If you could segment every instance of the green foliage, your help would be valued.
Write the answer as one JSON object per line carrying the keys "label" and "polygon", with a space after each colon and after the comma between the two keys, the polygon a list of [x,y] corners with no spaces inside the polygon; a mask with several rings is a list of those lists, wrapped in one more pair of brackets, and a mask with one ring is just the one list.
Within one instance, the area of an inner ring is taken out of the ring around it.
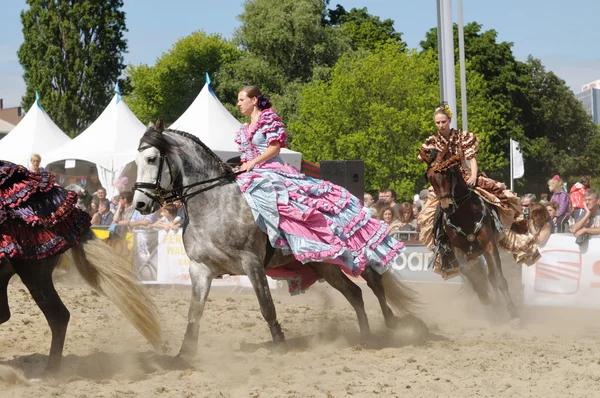
{"label": "green foliage", "polygon": [[234,63],[244,55],[234,45],[217,34],[207,34],[199,30],[176,42],[170,50],[159,58],[154,66],[142,65],[135,66],[131,65],[127,68],[126,73],[131,82],[132,92],[126,99],[129,106],[139,119],[144,122],[153,121],[160,116],[164,117],[166,122],[174,122],[189,106],[199,93],[205,83],[205,74],[213,75],[223,64]]}
{"label": "green foliage", "polygon": [[339,26],[344,36],[349,37],[353,50],[362,49],[373,50],[382,45],[388,43],[396,43],[400,46],[402,50],[406,48],[406,44],[402,40],[402,34],[395,31],[393,26],[394,21],[390,19],[381,21],[379,17],[369,14],[366,8],[357,9],[353,7],[348,13],[344,7],[338,4],[336,8],[329,11],[329,23],[333,26]]}
{"label": "green foliage", "polygon": [[432,121],[432,106],[437,100],[437,88],[427,82],[425,71],[435,69],[436,65],[432,57],[418,57],[415,52],[403,53],[400,45],[383,45],[376,53],[348,54],[342,57],[333,69],[329,81],[317,81],[309,84],[303,89],[298,118],[289,125],[295,133],[293,149],[301,151],[304,158],[310,161],[318,161],[328,159],[361,159],[365,161],[365,173],[366,189],[371,190],[391,187],[397,191],[400,198],[409,199],[422,184],[423,165],[416,161],[417,151],[423,140],[431,133]]}
{"label": "green foliage", "polygon": [[128,49],[123,34],[126,30],[122,0],[84,0],[80,1],[56,0],[49,1],[39,0],[27,0],[28,9],[21,12],[24,40],[18,51],[19,60],[24,70],[24,79],[27,89],[22,101],[23,107],[29,107],[35,101],[35,92],[39,91],[45,110],[60,128],[73,136],[79,133],[98,117],[113,95],[112,90],[124,67],[122,54]]}
{"label": "green foliage", "polygon": [[239,17],[242,24],[236,33],[236,38],[243,48],[252,54],[261,58],[283,72],[288,81],[300,80],[305,82],[311,80],[313,68],[317,66],[332,66],[341,55],[350,48],[348,41],[337,29],[323,24],[326,9],[322,0],[282,0],[274,2],[269,0],[247,0],[244,4],[244,11]]}

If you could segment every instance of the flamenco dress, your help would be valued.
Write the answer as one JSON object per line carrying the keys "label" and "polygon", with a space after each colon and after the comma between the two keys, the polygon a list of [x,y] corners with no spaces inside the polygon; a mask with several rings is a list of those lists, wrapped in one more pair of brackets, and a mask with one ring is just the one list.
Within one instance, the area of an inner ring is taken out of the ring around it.
{"label": "flamenco dress", "polygon": [[[371,209],[362,206],[361,201],[344,188],[325,181],[306,176],[287,163],[279,155],[267,161],[258,164],[250,171],[239,175],[236,180],[252,211],[257,225],[268,235],[271,245],[286,254],[293,254],[297,263],[267,271],[268,275],[288,279],[291,294],[301,292],[317,279],[310,272],[310,268],[302,265],[311,262],[325,262],[337,264],[348,274],[358,277],[368,265],[381,274],[386,272],[403,250],[403,243],[388,236],[385,223],[371,218]],[[242,162],[248,162],[258,157],[274,142],[279,142],[282,148],[286,147],[287,134],[279,117],[270,109],[264,109],[252,130],[246,123],[242,125],[236,135],[235,141],[238,145]],[[297,275],[290,277],[297,270]]]}
{"label": "flamenco dress", "polygon": [[31,260],[44,258],[60,254],[77,244],[80,238],[90,228],[90,215],[76,207],[78,197],[76,193],[54,185],[54,176],[47,172],[33,172],[22,166],[0,160],[0,260],[7,259]]}

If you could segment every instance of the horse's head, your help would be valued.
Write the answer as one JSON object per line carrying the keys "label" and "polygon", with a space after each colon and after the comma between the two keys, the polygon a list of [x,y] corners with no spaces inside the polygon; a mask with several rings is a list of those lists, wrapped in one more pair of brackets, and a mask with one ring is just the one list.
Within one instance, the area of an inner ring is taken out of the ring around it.
{"label": "horse's head", "polygon": [[137,170],[137,179],[134,185],[134,194],[133,203],[136,209],[143,214],[153,213],[163,204],[163,200],[167,193],[173,191],[175,188],[176,173],[179,168],[175,167],[177,162],[176,156],[171,156],[176,152],[177,144],[171,140],[163,133],[164,129],[164,123],[160,119],[155,126],[149,127],[141,139],[136,158]]}
{"label": "horse's head", "polygon": [[434,149],[428,152],[421,150],[420,154],[421,158],[427,162],[428,166],[426,175],[440,201],[440,208],[448,215],[453,214],[457,208],[455,197],[455,191],[461,176],[458,167],[460,165],[461,159],[459,155],[449,156],[449,152],[446,147],[442,152]]}

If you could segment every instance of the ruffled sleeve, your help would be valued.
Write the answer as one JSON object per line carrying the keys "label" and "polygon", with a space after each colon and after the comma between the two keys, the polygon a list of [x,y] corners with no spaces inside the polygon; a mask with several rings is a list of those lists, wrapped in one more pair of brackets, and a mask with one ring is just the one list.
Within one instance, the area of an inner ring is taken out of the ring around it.
{"label": "ruffled sleeve", "polygon": [[266,109],[261,114],[256,126],[256,131],[264,135],[268,146],[275,142],[279,142],[282,148],[287,147],[287,134],[285,130],[285,127],[281,120],[274,111],[270,109]]}
{"label": "ruffled sleeve", "polygon": [[246,125],[247,124],[242,124],[238,130],[236,132],[234,137],[234,141],[238,146],[238,152],[240,152],[240,158],[242,162],[246,161],[246,149],[242,139]]}
{"label": "ruffled sleeve", "polygon": [[434,149],[436,148],[435,136],[430,136],[423,144],[420,149],[419,153],[417,157],[417,160],[422,161],[426,161],[421,157],[420,152],[423,151],[428,154]]}
{"label": "ruffled sleeve", "polygon": [[469,160],[475,158],[478,153],[478,139],[473,133],[461,131],[459,139],[460,138],[462,146],[462,149],[464,153],[465,159]]}

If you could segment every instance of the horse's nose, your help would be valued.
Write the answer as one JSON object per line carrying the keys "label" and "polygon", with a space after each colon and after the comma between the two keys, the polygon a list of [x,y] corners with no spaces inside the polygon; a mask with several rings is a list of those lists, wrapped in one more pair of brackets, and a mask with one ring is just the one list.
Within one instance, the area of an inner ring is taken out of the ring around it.
{"label": "horse's nose", "polygon": [[138,210],[142,210],[145,206],[145,203],[140,201],[138,202],[137,202],[135,207],[137,211]]}

